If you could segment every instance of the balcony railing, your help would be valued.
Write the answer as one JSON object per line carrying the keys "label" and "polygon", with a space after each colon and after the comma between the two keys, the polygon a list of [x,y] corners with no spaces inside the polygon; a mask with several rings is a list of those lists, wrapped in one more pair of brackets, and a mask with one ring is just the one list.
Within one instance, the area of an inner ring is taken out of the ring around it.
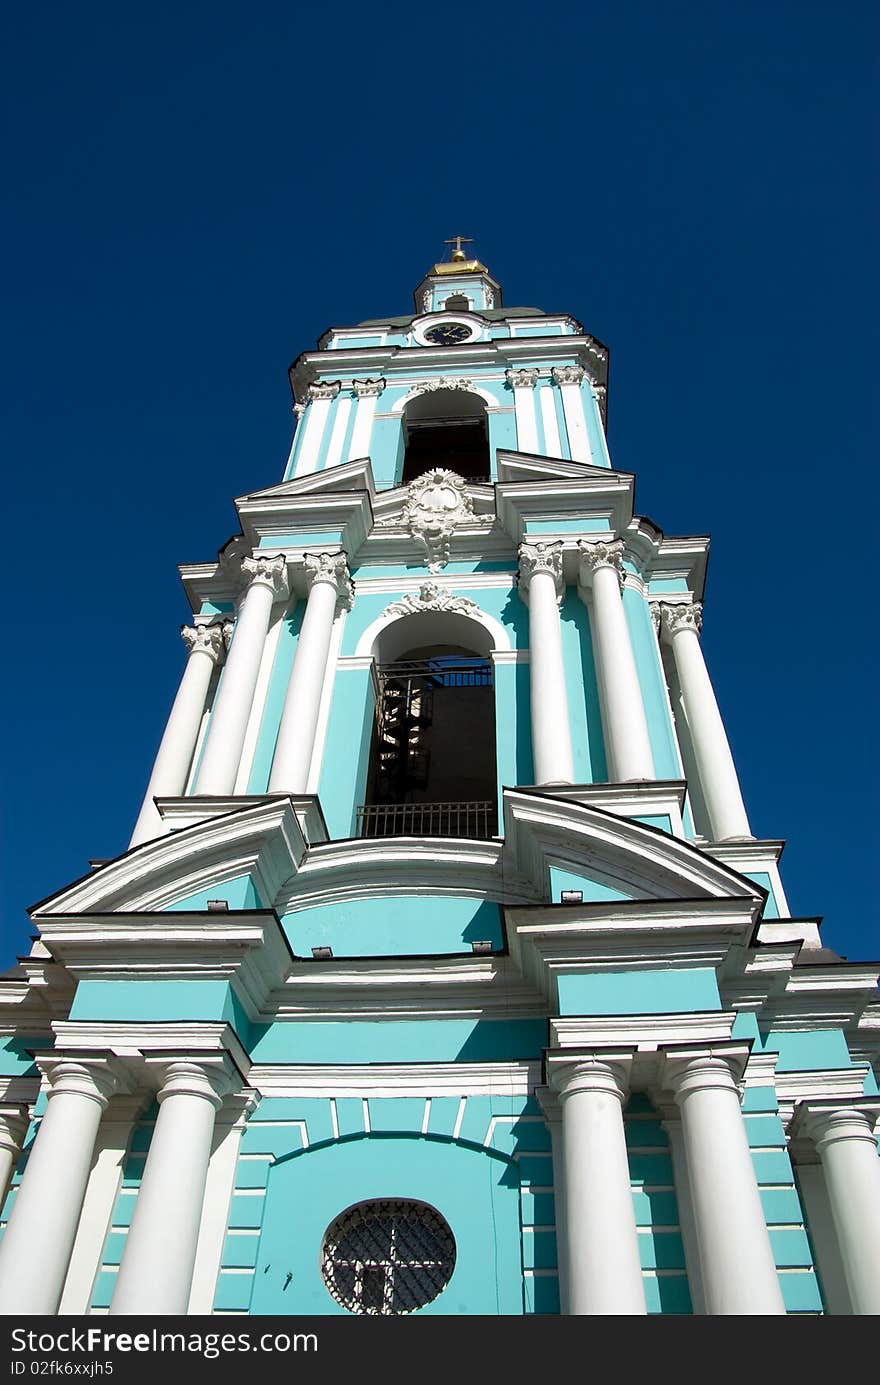
{"label": "balcony railing", "polygon": [[497,826],[496,804],[492,800],[476,801],[373,804],[360,806],[357,811],[358,835],[362,837],[413,836],[430,836],[487,839],[495,835]]}

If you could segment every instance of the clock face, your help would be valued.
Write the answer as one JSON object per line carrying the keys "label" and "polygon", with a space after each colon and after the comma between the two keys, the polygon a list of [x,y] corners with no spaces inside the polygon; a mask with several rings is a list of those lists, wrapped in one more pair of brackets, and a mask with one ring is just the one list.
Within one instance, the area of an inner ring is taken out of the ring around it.
{"label": "clock face", "polygon": [[468,341],[473,337],[472,329],[464,323],[451,322],[439,324],[428,329],[424,334],[425,341],[436,345],[450,346]]}

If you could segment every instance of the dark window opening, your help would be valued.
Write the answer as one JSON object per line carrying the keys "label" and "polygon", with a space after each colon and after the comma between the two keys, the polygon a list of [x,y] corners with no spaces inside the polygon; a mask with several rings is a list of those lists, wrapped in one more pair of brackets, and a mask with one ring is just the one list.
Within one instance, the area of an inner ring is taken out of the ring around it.
{"label": "dark window opening", "polygon": [[470,302],[466,295],[460,294],[454,294],[445,300],[444,309],[452,311],[470,311]]}
{"label": "dark window opening", "polygon": [[437,468],[450,470],[471,480],[486,481],[491,477],[488,429],[484,402],[480,396],[459,390],[439,390],[423,393],[407,407],[404,418],[405,452],[401,483],[405,485],[429,471]]}
{"label": "dark window opening", "polygon": [[380,691],[373,741],[366,803],[359,809],[359,831],[362,836],[411,835],[489,837],[497,831],[494,681],[491,662],[452,645],[411,651],[407,657],[379,668]]}

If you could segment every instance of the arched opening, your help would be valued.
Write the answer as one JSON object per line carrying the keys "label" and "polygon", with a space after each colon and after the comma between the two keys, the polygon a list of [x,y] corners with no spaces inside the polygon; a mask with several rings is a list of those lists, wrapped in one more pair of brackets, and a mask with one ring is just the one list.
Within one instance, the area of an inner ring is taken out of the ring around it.
{"label": "arched opening", "polygon": [[455,311],[469,311],[471,306],[468,297],[463,294],[453,294],[445,300],[443,305],[444,310]]}
{"label": "arched opening", "polygon": [[459,389],[438,389],[421,393],[406,406],[403,420],[405,449],[402,484],[408,484],[422,474],[436,468],[451,470],[468,479],[484,481],[490,479],[489,443],[485,401],[479,395]]}
{"label": "arched opening", "polygon": [[[480,641],[469,639],[470,648],[460,643],[412,644],[402,649],[399,636],[386,643],[377,663],[379,689],[365,803],[357,810],[361,836],[417,835],[488,838],[497,832],[494,669],[486,648],[474,648]],[[425,624],[425,616],[413,616],[397,623],[409,628]],[[468,627],[474,623],[452,616],[445,619]]]}

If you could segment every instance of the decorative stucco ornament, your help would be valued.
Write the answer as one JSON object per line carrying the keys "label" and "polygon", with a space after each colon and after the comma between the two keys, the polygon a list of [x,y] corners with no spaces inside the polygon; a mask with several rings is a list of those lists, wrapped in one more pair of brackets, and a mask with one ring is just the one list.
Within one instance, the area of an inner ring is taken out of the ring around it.
{"label": "decorative stucco ornament", "polygon": [[466,378],[444,377],[424,381],[414,386],[411,391],[412,395],[440,390],[455,390],[469,392],[473,390],[472,381]]}
{"label": "decorative stucco ornament", "polygon": [[429,581],[420,586],[418,595],[410,592],[400,600],[392,603],[386,609],[386,615],[406,615],[428,611],[442,611],[469,615],[478,609],[476,602],[464,597],[456,596]]}
{"label": "decorative stucco ornament", "polygon": [[451,538],[456,528],[475,519],[472,501],[467,493],[465,480],[455,473],[444,469],[432,469],[410,483],[400,522],[408,528],[412,538],[422,543],[427,553],[429,571],[436,572],[448,563]]}

